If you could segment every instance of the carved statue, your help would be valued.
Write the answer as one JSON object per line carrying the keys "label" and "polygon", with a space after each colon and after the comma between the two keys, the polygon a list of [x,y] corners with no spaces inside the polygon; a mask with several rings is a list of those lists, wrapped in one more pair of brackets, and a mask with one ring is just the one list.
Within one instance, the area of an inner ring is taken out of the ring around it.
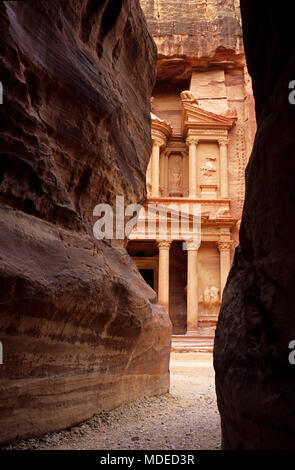
{"label": "carved statue", "polygon": [[216,213],[216,218],[226,217],[230,217],[230,212],[228,208],[219,208]]}
{"label": "carved statue", "polygon": [[181,176],[178,171],[174,171],[172,175],[172,180],[173,188],[177,188],[177,189],[181,187]]}
{"label": "carved statue", "polygon": [[172,153],[169,157],[169,195],[172,196],[178,196],[182,195],[182,155],[181,155],[177,153]]}
{"label": "carved statue", "polygon": [[218,288],[214,286],[208,286],[205,290],[203,296],[203,302],[208,306],[214,306],[219,303],[219,288]]}
{"label": "carved statue", "polygon": [[215,164],[212,162],[216,161],[216,158],[214,157],[206,157],[206,161],[204,165],[201,168],[201,170],[205,178],[211,178],[214,173],[216,173],[217,169]]}
{"label": "carved statue", "polygon": [[181,95],[181,100],[184,101],[191,102],[189,103],[194,104],[198,105],[198,101],[196,97],[193,92],[189,90],[184,90],[186,91],[181,92],[180,97]]}

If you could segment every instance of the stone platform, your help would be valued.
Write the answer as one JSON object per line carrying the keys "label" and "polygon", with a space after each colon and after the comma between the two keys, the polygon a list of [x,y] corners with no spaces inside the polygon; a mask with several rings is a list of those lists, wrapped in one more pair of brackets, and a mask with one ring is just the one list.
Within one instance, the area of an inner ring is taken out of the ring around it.
{"label": "stone platform", "polygon": [[213,353],[214,339],[214,335],[206,335],[196,332],[189,333],[182,335],[173,335],[172,339],[171,352],[206,352]]}

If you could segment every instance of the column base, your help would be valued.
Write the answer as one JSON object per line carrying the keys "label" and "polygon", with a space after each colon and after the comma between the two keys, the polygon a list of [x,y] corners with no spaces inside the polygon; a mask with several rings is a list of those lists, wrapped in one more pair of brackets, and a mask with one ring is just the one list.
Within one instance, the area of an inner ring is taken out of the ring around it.
{"label": "column base", "polygon": [[193,329],[192,328],[188,329],[185,335],[188,336],[193,336],[197,334],[198,334],[198,330],[197,328]]}

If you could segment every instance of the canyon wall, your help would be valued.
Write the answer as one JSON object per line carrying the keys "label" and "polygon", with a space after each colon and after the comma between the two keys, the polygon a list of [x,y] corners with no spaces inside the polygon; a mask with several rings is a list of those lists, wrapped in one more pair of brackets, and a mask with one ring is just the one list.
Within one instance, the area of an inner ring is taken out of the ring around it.
{"label": "canyon wall", "polygon": [[295,52],[293,34],[294,2],[287,1],[284,7],[275,2],[248,0],[241,0],[245,48],[249,71],[252,76],[258,127],[253,150],[246,172],[246,195],[240,234],[240,246],[236,249],[234,261],[225,290],[215,338],[214,359],[218,404],[221,415],[223,444],[224,449],[295,449],[295,435],[294,415],[295,409],[295,369],[288,359],[290,353],[289,344],[295,337],[294,295],[295,291],[295,251],[293,233],[295,226],[295,135],[294,131],[295,107],[288,101],[289,82],[295,79]]}
{"label": "canyon wall", "polygon": [[4,91],[4,103],[0,108],[4,126],[1,132],[0,189],[0,278],[0,340],[3,346],[3,363],[0,367],[0,443],[74,425],[100,411],[142,396],[165,393],[169,388],[170,321],[164,309],[157,304],[154,291],[146,285],[124,248],[124,242],[98,241],[93,237],[93,210],[96,204],[104,202],[114,204],[116,195],[125,196],[125,204],[145,201],[145,173],[151,150],[149,97],[155,81],[156,48],[147,30],[144,17],[136,0],[106,0],[99,2],[88,0],[0,2],[2,83]]}

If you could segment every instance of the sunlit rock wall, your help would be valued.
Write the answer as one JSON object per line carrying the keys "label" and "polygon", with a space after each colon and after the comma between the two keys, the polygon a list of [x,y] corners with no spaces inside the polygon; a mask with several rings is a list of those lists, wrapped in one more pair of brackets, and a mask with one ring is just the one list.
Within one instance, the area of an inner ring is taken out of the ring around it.
{"label": "sunlit rock wall", "polygon": [[185,2],[178,0],[139,0],[147,20],[149,29],[157,45],[159,55],[158,68],[158,74],[161,78],[170,77],[172,72],[179,78],[185,78],[191,73],[192,67],[197,66],[207,67],[216,65],[216,62],[231,60],[240,65],[243,58],[243,50],[239,0],[192,0]]}
{"label": "sunlit rock wall", "polygon": [[150,94],[155,81],[156,48],[147,30],[143,15],[136,0],[113,0],[53,1],[7,1],[0,4],[1,40],[1,79],[4,90],[4,104],[0,106],[2,118],[0,174],[0,340],[3,346],[4,362],[0,367],[0,443],[66,427],[85,419],[99,411],[142,396],[164,393],[169,389],[169,373],[168,369],[171,326],[167,314],[156,302],[155,294],[143,281],[125,250],[123,242],[114,247],[109,243],[95,241],[92,231],[94,205],[103,202],[114,203],[115,195],[124,195],[126,204],[143,201],[145,197],[145,172],[151,150],[150,125]]}

